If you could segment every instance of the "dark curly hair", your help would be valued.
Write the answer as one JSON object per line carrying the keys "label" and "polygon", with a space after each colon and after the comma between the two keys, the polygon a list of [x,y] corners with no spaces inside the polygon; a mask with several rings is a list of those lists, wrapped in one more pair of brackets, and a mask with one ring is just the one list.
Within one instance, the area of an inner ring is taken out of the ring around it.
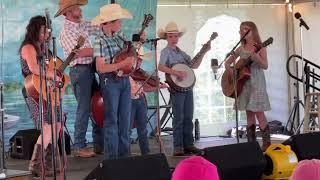
{"label": "dark curly hair", "polygon": [[41,27],[46,25],[46,18],[43,16],[37,15],[39,16],[35,16],[30,19],[29,23],[26,28],[26,33],[24,39],[21,44],[19,49],[19,53],[21,53],[21,50],[24,45],[29,44],[33,45],[35,48],[38,54],[40,53],[40,50],[37,44],[38,40],[39,40],[39,36],[41,28]]}

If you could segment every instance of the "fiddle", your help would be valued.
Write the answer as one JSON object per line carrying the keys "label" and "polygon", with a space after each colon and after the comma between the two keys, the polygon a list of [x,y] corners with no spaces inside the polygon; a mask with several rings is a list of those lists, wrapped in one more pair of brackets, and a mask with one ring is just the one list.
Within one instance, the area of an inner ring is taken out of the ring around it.
{"label": "fiddle", "polygon": [[159,80],[160,79],[153,75],[150,76],[147,72],[140,68],[138,69],[131,74],[131,76],[134,80],[139,81],[146,81],[147,84],[151,86],[156,87]]}

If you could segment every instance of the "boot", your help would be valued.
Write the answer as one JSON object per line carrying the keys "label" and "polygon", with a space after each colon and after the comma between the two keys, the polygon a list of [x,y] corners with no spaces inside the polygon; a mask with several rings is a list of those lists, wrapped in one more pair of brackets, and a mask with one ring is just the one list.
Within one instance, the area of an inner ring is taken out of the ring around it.
{"label": "boot", "polygon": [[[32,157],[29,164],[29,169],[34,177],[40,177],[42,172],[41,161],[42,154],[41,153],[42,149],[41,151],[42,146],[39,144],[35,144],[35,146],[33,152]],[[45,176],[49,177],[52,176],[53,176],[53,171],[49,169],[48,170],[48,165],[50,168],[50,159],[52,158],[49,159],[47,154],[50,154],[51,157],[51,154],[46,151],[48,151],[48,147],[47,149],[44,153],[45,153],[45,160],[44,158],[45,167],[44,165],[45,171]],[[52,165],[52,162],[51,163]]]}
{"label": "boot", "polygon": [[46,150],[45,159],[45,164],[46,176],[53,175],[53,169],[54,171],[53,167],[52,154],[52,145],[50,144],[48,144],[48,146]]}
{"label": "boot", "polygon": [[245,127],[247,128],[247,138],[248,142],[255,142],[256,140],[256,126],[257,125],[253,124],[250,126]]}
{"label": "boot", "polygon": [[29,163],[29,171],[31,171],[32,175],[37,177],[41,176],[41,170],[42,172],[41,167],[42,169],[41,164],[41,145],[39,144],[35,144],[33,152],[31,159]]}
{"label": "boot", "polygon": [[267,151],[265,150],[270,146],[271,142],[270,135],[270,129],[268,124],[264,129],[260,128],[262,135],[262,139],[263,143],[262,148],[263,151]]}
{"label": "boot", "polygon": [[[46,176],[53,176],[54,172],[53,163],[54,163],[52,157],[53,150],[53,146],[50,144],[49,143],[46,151],[45,160],[45,164]],[[58,148],[60,147],[55,147],[58,149],[55,152],[55,156],[57,160],[56,165],[56,173],[59,173],[60,171],[60,155],[59,150]]]}

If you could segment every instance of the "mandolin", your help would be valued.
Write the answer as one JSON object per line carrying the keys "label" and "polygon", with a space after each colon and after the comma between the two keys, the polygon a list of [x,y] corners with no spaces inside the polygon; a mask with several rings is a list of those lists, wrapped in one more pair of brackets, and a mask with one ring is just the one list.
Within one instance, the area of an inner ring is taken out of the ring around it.
{"label": "mandolin", "polygon": [[[134,48],[131,42],[125,42],[124,49],[123,49],[112,59],[112,63],[117,63],[123,61],[128,57],[134,57],[135,61],[133,66],[128,66],[120,69],[114,72],[118,77],[124,77],[129,76],[136,70],[137,66],[136,48]],[[141,36],[145,28],[148,27],[150,22],[153,18],[154,17],[150,14],[146,15],[145,13],[144,21],[143,21],[141,30],[139,32],[139,37]]]}

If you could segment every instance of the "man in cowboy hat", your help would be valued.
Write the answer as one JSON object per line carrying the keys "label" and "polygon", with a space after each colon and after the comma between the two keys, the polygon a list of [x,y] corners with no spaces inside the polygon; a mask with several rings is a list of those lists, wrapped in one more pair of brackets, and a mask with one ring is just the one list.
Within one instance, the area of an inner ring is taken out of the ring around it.
{"label": "man in cowboy hat", "polygon": [[102,153],[103,147],[103,129],[99,128],[93,123],[93,131],[92,133],[95,152],[86,148],[86,133],[88,126],[89,116],[91,111],[90,108],[92,91],[92,87],[96,82],[94,69],[92,65],[93,59],[93,51],[92,46],[89,40],[89,36],[97,34],[101,29],[97,26],[92,26],[90,22],[82,20],[82,13],[80,6],[87,5],[87,0],[60,0],[59,5],[59,9],[56,14],[55,17],[62,15],[65,17],[64,25],[60,35],[60,42],[66,58],[73,50],[76,45],[79,38],[81,36],[85,38],[85,42],[81,49],[77,51],[74,60],[70,64],[70,74],[73,90],[78,104],[76,114],[74,138],[74,155],[77,157],[91,157],[95,155],[95,153]]}
{"label": "man in cowboy hat", "polygon": [[116,77],[113,72],[127,66],[132,67],[134,63],[134,58],[129,56],[124,60],[116,63],[111,61],[124,47],[125,38],[121,32],[122,23],[122,19],[131,19],[132,17],[129,11],[123,8],[118,4],[109,4],[100,8],[100,14],[92,20],[92,25],[100,25],[103,32],[101,35],[96,37],[94,45],[94,56],[96,59],[96,65],[100,80],[100,87],[105,107],[104,108],[105,115],[104,124],[104,141],[105,147],[104,151],[105,159],[115,159],[119,157],[130,156],[130,151],[129,132],[130,122],[131,104],[130,83],[128,77]]}
{"label": "man in cowboy hat", "polygon": [[[192,123],[194,107],[193,98],[193,89],[185,92],[180,92],[172,90],[170,92],[172,100],[173,115],[173,132],[174,156],[181,156],[185,154],[194,153],[199,153],[199,149],[194,146],[193,135],[193,123]],[[175,22],[169,22],[164,29],[162,28],[158,30],[158,35],[159,37],[167,40],[167,46],[161,52],[159,66],[159,71],[172,75],[177,76],[178,79],[183,79],[187,76],[186,72],[182,71],[175,70],[171,68],[174,64],[180,63],[185,64],[194,69],[198,68],[202,60],[205,53],[212,47],[208,44],[202,52],[204,54],[197,54],[193,59],[183,51],[177,46],[179,39],[184,33],[185,30],[180,30]]]}

